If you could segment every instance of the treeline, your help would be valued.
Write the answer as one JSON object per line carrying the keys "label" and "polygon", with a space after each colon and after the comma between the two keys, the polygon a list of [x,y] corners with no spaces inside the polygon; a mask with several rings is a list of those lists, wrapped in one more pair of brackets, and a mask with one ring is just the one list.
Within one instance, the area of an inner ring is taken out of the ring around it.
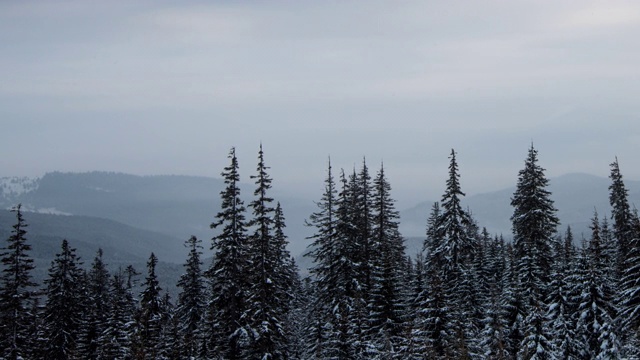
{"label": "treeline", "polygon": [[617,160],[611,164],[610,217],[592,214],[590,238],[575,242],[570,228],[561,231],[546,177],[531,146],[511,201],[513,241],[509,243],[481,227],[461,204],[462,197],[456,153],[452,150],[444,195],[425,216],[426,234],[422,253],[408,257],[398,227],[400,221],[382,165],[373,177],[364,161],[359,171],[334,173],[329,163],[323,192],[307,222],[315,231],[306,255],[315,261],[308,278],[300,279],[295,263],[288,252],[283,209],[269,194],[272,181],[260,147],[252,201],[245,207],[239,188],[239,165],[233,148],[229,155],[230,163],[222,173],[226,186],[221,193],[222,205],[210,227],[220,229],[211,241],[215,254],[211,264],[205,267],[202,261],[202,241],[192,236],[185,243],[189,251],[176,300],[163,293],[154,270],[158,259],[151,253],[141,291],[135,294],[133,283],[138,273],[131,267],[109,274],[100,251],[86,271],[66,240],[52,263],[43,288],[33,283],[29,272],[34,269],[26,234],[27,226],[19,205],[14,209],[17,221],[2,253],[2,276],[0,280],[0,357],[7,359],[560,359],[608,359],[635,358],[640,352],[640,218],[630,204]]}

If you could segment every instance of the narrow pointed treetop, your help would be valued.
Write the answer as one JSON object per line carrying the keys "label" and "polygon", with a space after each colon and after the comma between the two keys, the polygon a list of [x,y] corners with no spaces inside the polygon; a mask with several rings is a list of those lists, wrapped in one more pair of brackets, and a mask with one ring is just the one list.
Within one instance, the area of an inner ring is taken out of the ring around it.
{"label": "narrow pointed treetop", "polygon": [[611,217],[613,221],[613,232],[616,239],[619,253],[618,266],[621,271],[624,263],[628,254],[629,243],[634,235],[632,223],[633,221],[633,214],[628,199],[628,191],[625,186],[622,174],[621,174],[617,157],[614,162],[610,164],[611,169],[610,178],[612,182],[609,188],[610,193],[609,198],[610,204],[612,208]]}
{"label": "narrow pointed treetop", "polygon": [[524,298],[534,307],[540,305],[535,303],[544,297],[545,287],[548,283],[553,259],[552,249],[555,241],[554,237],[559,221],[556,215],[557,211],[551,198],[551,192],[546,189],[549,182],[544,173],[544,169],[538,164],[537,150],[532,145],[527,156],[524,169],[520,170],[516,189],[511,200],[514,212],[511,218],[514,237],[514,246],[518,276],[523,286],[527,289],[528,293]]}
{"label": "narrow pointed treetop", "polygon": [[31,248],[26,239],[26,224],[21,211],[21,204],[11,209],[16,215],[16,221],[10,235],[7,239],[7,245],[0,254],[2,265],[2,271],[0,279],[0,357],[4,356],[9,359],[25,356],[29,333],[28,335],[29,302],[32,297],[32,288],[36,286],[32,279],[31,273],[34,269],[33,259],[28,254]]}
{"label": "narrow pointed treetop", "polygon": [[440,203],[442,211],[438,220],[438,230],[443,236],[442,248],[437,250],[443,253],[443,258],[447,263],[446,268],[457,268],[463,260],[473,249],[474,245],[467,233],[467,228],[470,223],[470,217],[466,211],[462,208],[461,202],[461,198],[465,196],[461,189],[459,178],[460,178],[456,156],[456,152],[452,149],[450,157],[449,172],[449,176],[446,182],[446,188]]}

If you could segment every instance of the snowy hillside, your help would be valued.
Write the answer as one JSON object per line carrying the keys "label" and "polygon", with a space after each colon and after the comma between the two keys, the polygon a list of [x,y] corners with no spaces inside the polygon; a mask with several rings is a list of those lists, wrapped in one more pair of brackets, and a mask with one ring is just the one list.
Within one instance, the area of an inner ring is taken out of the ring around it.
{"label": "snowy hillside", "polygon": [[39,185],[39,178],[19,177],[0,177],[0,203],[4,205],[6,203],[11,203],[18,199],[23,195],[37,190]]}

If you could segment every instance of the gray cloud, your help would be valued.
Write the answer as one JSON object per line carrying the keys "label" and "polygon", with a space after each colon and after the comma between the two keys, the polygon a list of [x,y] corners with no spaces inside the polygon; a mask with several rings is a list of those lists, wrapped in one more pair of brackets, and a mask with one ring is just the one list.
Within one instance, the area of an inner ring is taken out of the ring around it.
{"label": "gray cloud", "polygon": [[640,179],[640,171],[632,163],[640,134],[637,103],[640,51],[635,44],[640,33],[640,4],[624,1],[589,2],[579,1],[459,2],[455,1],[279,2],[54,2],[0,2],[0,113],[4,130],[0,134],[1,170],[8,175],[38,175],[51,170],[114,170],[144,174],[179,173],[215,176],[225,167],[228,148],[237,145],[246,177],[253,170],[258,143],[263,141],[276,183],[299,192],[320,192],[327,157],[331,155],[337,167],[353,168],[365,154],[373,169],[382,161],[403,204],[439,196],[444,184],[449,148],[457,148],[466,192],[486,191],[513,184],[531,140],[540,148],[542,162],[552,176],[577,170],[606,176],[611,158],[619,154],[625,175]]}

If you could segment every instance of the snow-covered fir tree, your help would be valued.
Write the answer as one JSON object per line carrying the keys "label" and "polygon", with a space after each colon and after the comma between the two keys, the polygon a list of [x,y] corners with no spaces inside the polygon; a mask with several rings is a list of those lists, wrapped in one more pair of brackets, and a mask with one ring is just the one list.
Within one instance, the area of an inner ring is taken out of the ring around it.
{"label": "snow-covered fir tree", "polygon": [[609,201],[612,209],[611,214],[613,230],[613,234],[616,240],[617,250],[617,256],[616,263],[619,276],[625,267],[625,262],[631,249],[630,244],[631,240],[635,236],[633,226],[633,214],[628,199],[628,191],[625,186],[622,174],[620,170],[618,159],[616,157],[614,162],[610,164],[610,175],[611,183],[609,187]]}
{"label": "snow-covered fir tree", "polygon": [[591,226],[592,234],[587,249],[583,250],[578,265],[579,282],[581,290],[577,299],[577,305],[578,321],[576,327],[576,335],[583,358],[602,359],[615,358],[620,352],[620,346],[615,328],[614,319],[616,314],[611,284],[613,279],[609,278],[606,264],[603,260],[603,251],[599,220],[596,212],[592,219]]}
{"label": "snow-covered fir tree", "polygon": [[332,293],[332,287],[337,277],[337,246],[338,242],[337,225],[338,218],[336,213],[337,203],[337,191],[330,160],[329,160],[326,177],[324,183],[324,191],[320,200],[316,203],[318,210],[311,214],[306,225],[315,229],[314,234],[309,238],[312,242],[309,246],[309,251],[304,255],[313,259],[314,266],[309,271],[314,276],[313,283],[308,282],[307,291],[311,304],[307,313],[312,316],[307,331],[309,335],[307,356],[312,359],[324,359],[329,353],[334,352],[333,347],[329,342],[332,337],[331,313]]}
{"label": "snow-covered fir tree", "polygon": [[201,241],[196,236],[192,236],[185,242],[185,246],[190,250],[185,265],[185,272],[180,278],[177,285],[181,290],[178,296],[175,315],[178,328],[177,335],[180,342],[179,353],[181,357],[190,358],[194,358],[200,354],[203,338],[202,332],[204,324],[206,302],[205,301],[205,287],[202,269],[203,264],[201,259],[202,253]]}
{"label": "snow-covered fir tree", "polygon": [[32,279],[32,272],[34,268],[33,260],[30,256],[31,245],[27,242],[26,233],[27,223],[25,222],[20,204],[12,209],[16,216],[16,222],[12,227],[11,233],[7,240],[7,244],[0,253],[2,265],[2,271],[0,289],[0,355],[7,359],[17,359],[25,357],[34,334],[30,333],[29,326],[36,314],[32,313],[31,303],[33,296],[33,288],[37,285]]}
{"label": "snow-covered fir tree", "polygon": [[514,212],[511,218],[514,241],[514,250],[516,270],[516,282],[517,290],[521,297],[525,316],[521,327],[524,337],[520,346],[519,355],[526,359],[533,359],[552,358],[552,347],[549,338],[550,334],[544,317],[547,311],[546,300],[550,280],[556,229],[559,221],[557,217],[553,201],[550,197],[551,193],[547,189],[548,181],[544,174],[544,170],[538,163],[538,153],[532,144],[525,162],[525,167],[519,172],[517,186],[512,198],[511,204],[514,208]]}
{"label": "snow-covered fir tree", "polygon": [[373,182],[373,190],[372,203],[373,213],[371,231],[372,247],[371,256],[372,271],[368,318],[370,326],[371,338],[383,358],[399,358],[401,354],[400,350],[403,343],[404,330],[403,325],[405,309],[405,259],[403,239],[399,231],[399,214],[395,209],[394,202],[390,195],[391,187],[385,176],[384,168],[382,165]]}
{"label": "snow-covered fir tree", "polygon": [[475,321],[469,322],[469,304],[477,303],[470,282],[473,277],[472,261],[477,245],[477,238],[469,230],[474,228],[469,213],[462,208],[461,199],[465,194],[461,190],[456,152],[452,149],[450,157],[449,174],[437,217],[433,213],[429,221],[431,227],[428,231],[430,251],[427,257],[427,266],[431,288],[429,292],[428,310],[432,315],[426,315],[425,319],[438,327],[445,327],[441,330],[435,329],[431,330],[431,340],[435,345],[436,356],[442,357],[451,356],[458,358],[468,358],[474,352],[472,334],[478,331]]}
{"label": "snow-covered fir tree", "polygon": [[86,292],[86,301],[83,305],[85,309],[84,316],[80,329],[80,334],[78,343],[79,349],[79,353],[85,359],[94,359],[98,358],[99,337],[105,330],[107,324],[109,309],[111,303],[109,287],[110,287],[110,275],[103,260],[103,250],[99,249],[91,265],[91,267],[87,275]]}
{"label": "snow-covered fir tree", "polygon": [[272,180],[267,172],[269,168],[265,164],[261,145],[258,156],[257,174],[252,176],[257,187],[254,193],[254,200],[248,205],[252,210],[253,217],[249,224],[255,229],[253,234],[249,238],[249,253],[253,268],[252,272],[247,274],[251,279],[251,285],[248,296],[249,319],[251,331],[250,357],[266,360],[287,358],[289,353],[287,336],[284,322],[286,318],[290,302],[291,286],[291,276],[287,267],[290,256],[286,250],[286,240],[282,231],[283,221],[282,209],[279,207],[279,234],[276,240],[275,227],[275,210],[272,205],[273,199],[268,195]]}
{"label": "snow-covered fir tree", "polygon": [[115,359],[123,360],[132,358],[131,340],[133,335],[132,325],[134,321],[132,302],[129,291],[126,286],[127,274],[120,269],[111,279],[110,284],[110,295],[111,303],[104,331],[100,335],[98,341],[98,359],[102,360]]}
{"label": "snow-covered fir tree", "polygon": [[61,252],[56,255],[52,263],[45,281],[46,286],[46,301],[44,311],[43,335],[46,342],[44,350],[44,357],[48,359],[73,359],[78,356],[77,341],[82,320],[83,308],[84,303],[82,298],[84,273],[80,265],[75,249],[71,248],[66,238],[61,245]]}
{"label": "snow-covered fir tree", "polygon": [[210,283],[210,300],[207,306],[209,314],[207,318],[206,333],[207,350],[210,357],[218,356],[229,360],[242,359],[245,355],[249,339],[249,317],[247,303],[250,285],[250,281],[247,275],[253,270],[249,254],[244,204],[240,196],[240,180],[238,160],[233,147],[229,152],[230,165],[224,168],[222,174],[226,187],[221,193],[222,204],[221,211],[217,213],[215,221],[211,224],[212,228],[222,228],[220,233],[212,238],[213,243],[212,247],[215,251],[213,262],[206,275]]}
{"label": "snow-covered fir tree", "polygon": [[156,268],[158,260],[154,253],[151,253],[147,265],[147,275],[143,284],[143,289],[140,299],[140,307],[136,319],[137,325],[134,354],[136,359],[155,359],[159,357],[159,351],[162,345],[160,339],[163,330],[161,294],[160,296],[161,289],[156,272]]}

